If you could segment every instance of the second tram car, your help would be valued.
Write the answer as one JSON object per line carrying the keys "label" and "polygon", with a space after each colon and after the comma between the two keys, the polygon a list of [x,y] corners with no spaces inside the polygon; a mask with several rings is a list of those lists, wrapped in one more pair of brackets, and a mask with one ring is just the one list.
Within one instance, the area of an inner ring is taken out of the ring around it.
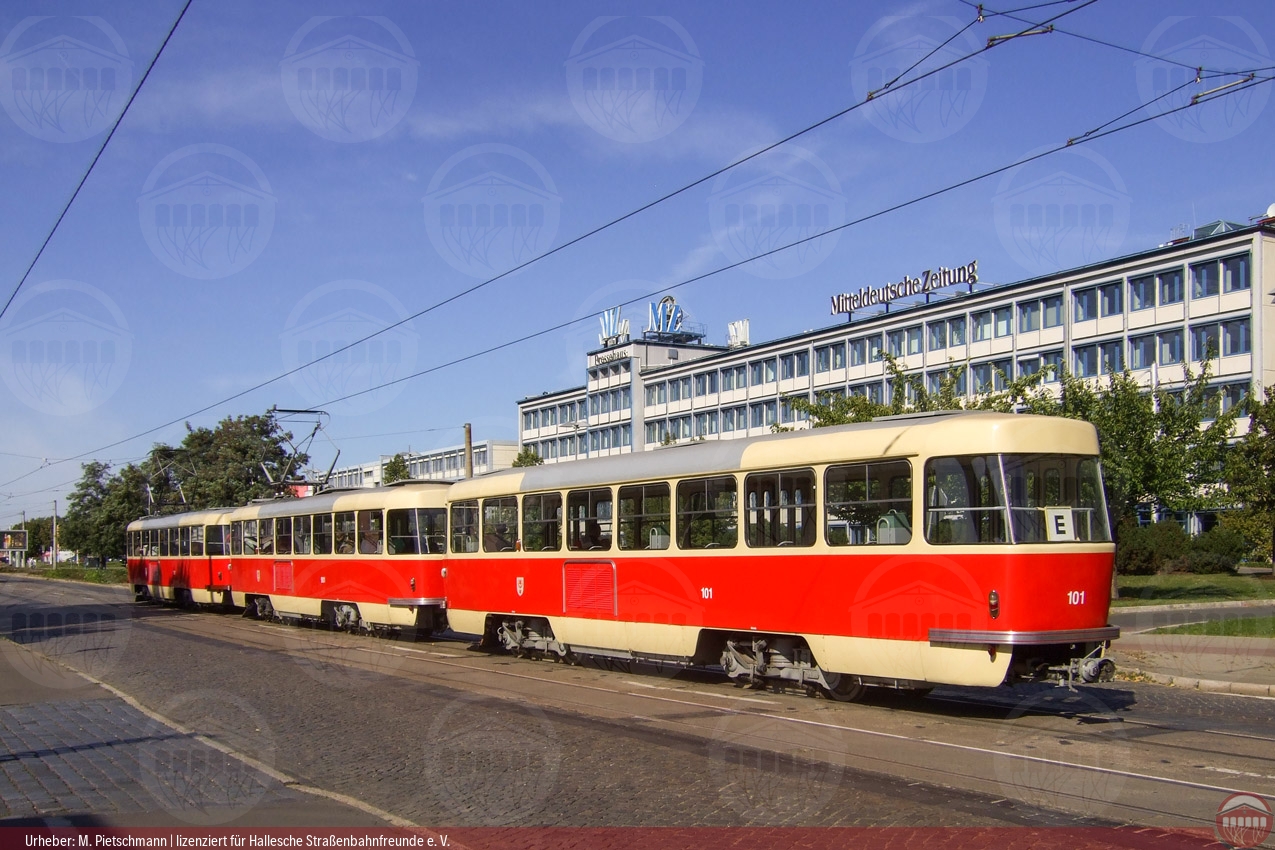
{"label": "second tram car", "polygon": [[757,684],[788,683],[843,699],[856,698],[867,684],[926,690],[937,684],[992,686],[1016,680],[1108,681],[1115,671],[1104,652],[1119,630],[1107,624],[1114,557],[1099,467],[1096,432],[1086,422],[1037,416],[967,412],[906,417],[738,440],[701,443],[629,455],[500,472],[451,485],[445,590],[451,627],[519,652],[598,655],[689,665],[720,664],[729,676]]}

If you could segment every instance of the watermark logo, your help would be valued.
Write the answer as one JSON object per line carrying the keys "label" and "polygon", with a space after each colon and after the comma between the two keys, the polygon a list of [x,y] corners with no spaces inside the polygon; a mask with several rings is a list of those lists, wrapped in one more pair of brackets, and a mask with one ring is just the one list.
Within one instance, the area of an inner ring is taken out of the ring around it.
{"label": "watermark logo", "polygon": [[[983,48],[971,30],[953,40],[964,24],[955,17],[889,16],[878,20],[858,43],[851,65],[851,85],[856,99],[874,98],[861,110],[873,126],[893,139],[915,143],[929,143],[948,137],[968,124],[981,107],[988,87],[989,61],[977,55],[948,67],[942,67]],[[940,71],[906,86],[907,81],[940,67]]]}
{"label": "watermark logo", "polygon": [[[182,732],[153,720],[138,760],[142,784],[166,812],[185,822],[198,826],[214,826],[236,820],[261,803],[275,783],[261,770],[202,741],[194,733]],[[261,765],[272,767],[276,757],[276,743],[271,729],[264,716],[245,701],[222,692],[202,690],[177,696],[159,709],[160,716],[171,718],[236,752],[246,754]]]}
{"label": "watermark logo", "polygon": [[100,134],[114,122],[125,105],[133,84],[133,66],[122,38],[104,19],[94,16],[52,18],[32,16],[25,19],[12,29],[0,47],[0,103],[18,126],[36,138],[53,142],[77,142]]}
{"label": "watermark logo", "polygon": [[708,747],[710,769],[721,800],[747,824],[767,824],[801,822],[816,817],[831,801],[839,786],[846,769],[845,758],[849,745],[842,731],[831,726],[809,725],[786,726],[783,735],[785,751],[762,749],[776,739],[776,727],[784,721],[745,713],[731,713],[723,716],[716,726]]}
{"label": "watermark logo", "polygon": [[452,701],[438,713],[430,727],[425,752],[427,784],[454,818],[471,825],[494,826],[518,825],[533,821],[545,811],[557,790],[557,780],[562,758],[562,745],[554,725],[541,709],[527,702],[497,700],[467,693]]}
{"label": "watermark logo", "polygon": [[[360,142],[379,137],[400,122],[412,104],[418,84],[419,63],[404,33],[385,16],[339,17],[312,17],[292,38],[280,63],[282,88],[289,107],[300,122],[317,135],[336,142]],[[326,38],[322,43],[302,50],[301,45],[308,39]],[[341,26],[333,27],[332,21],[342,21]]]}
{"label": "watermark logo", "polygon": [[202,280],[218,279],[241,271],[261,254],[269,240],[275,219],[276,200],[267,178],[255,162],[239,151],[219,144],[199,144],[182,148],[161,160],[150,173],[138,198],[141,230],[150,250],[163,264],[179,274]]}
{"label": "watermark logo", "polygon": [[[1075,147],[1013,168],[1003,175],[992,201],[994,222],[1001,244],[1015,261],[1031,274],[1042,274],[1086,265],[1114,255],[1123,243],[1129,225],[1132,200],[1121,175],[1107,159],[1086,147]],[[1028,152],[1027,157],[1046,151],[1046,147]]]}
{"label": "watermark logo", "polygon": [[[1248,21],[1239,17],[1195,17],[1173,16],[1162,20],[1148,36],[1140,50],[1146,55],[1135,62],[1135,77],[1139,96],[1151,114],[1160,115],[1154,122],[1174,137],[1190,142],[1207,143],[1232,138],[1252,125],[1264,109],[1270,95],[1269,86],[1261,85],[1246,89],[1238,85],[1234,91],[1205,99],[1201,104],[1185,108],[1194,96],[1240,80],[1248,69],[1270,68],[1272,60],[1264,39]],[[1200,68],[1204,69],[1203,77],[1198,84],[1191,84]]]}
{"label": "watermark logo", "polygon": [[1256,847],[1266,841],[1272,831],[1273,820],[1271,808],[1265,799],[1252,794],[1236,793],[1227,797],[1218,808],[1215,820],[1215,830],[1218,838],[1236,850]]}
{"label": "watermark logo", "polygon": [[134,338],[122,311],[111,298],[95,287],[74,280],[52,280],[22,291],[0,323],[0,373],[13,398],[38,412],[62,416],[82,415],[100,406],[119,389],[129,369]]}
{"label": "watermark logo", "polygon": [[[385,288],[362,280],[337,280],[310,291],[289,313],[280,337],[284,366],[289,372],[319,358],[326,358],[288,377],[308,404],[327,405],[330,413],[348,415],[365,414],[385,407],[400,395],[404,386],[393,382],[413,372],[418,360],[419,338],[405,306]],[[351,399],[345,396],[363,392]]]}
{"label": "watermark logo", "polygon": [[702,89],[704,63],[690,34],[671,17],[599,17],[587,26],[575,41],[565,67],[569,96],[579,116],[599,134],[621,143],[643,143],[663,137],[682,125],[694,109]]}
{"label": "watermark logo", "polygon": [[562,202],[553,179],[539,161],[518,148],[502,144],[484,144],[467,148],[449,158],[433,175],[423,200],[427,234],[436,251],[455,269],[471,277],[486,278],[519,265],[549,249],[557,233]]}
{"label": "watermark logo", "polygon": [[132,629],[131,615],[127,606],[81,605],[58,608],[13,609],[0,615],[0,635],[31,651],[9,653],[10,662],[18,673],[30,681],[51,688],[81,687],[84,680],[67,674],[67,665],[98,678],[115,669],[127,651]]}
{"label": "watermark logo", "polygon": [[[993,757],[994,775],[1008,797],[1037,807],[1078,812],[1089,817],[1108,817],[1111,807],[1119,802],[1130,765],[1130,748],[1121,722],[1109,706],[1084,689],[1068,690],[1046,684],[1017,703],[1003,721],[1003,732],[996,740],[998,751]],[[1105,734],[1095,737],[1080,730],[1099,724],[1106,724]]]}
{"label": "watermark logo", "polygon": [[803,240],[809,240],[743,265],[741,269],[757,277],[768,279],[789,279],[811,271],[831,255],[839,242],[839,232],[825,233],[847,221],[848,204],[836,175],[820,157],[801,147],[787,146],[716,177],[709,200],[710,223],[715,242],[724,254],[737,263]]}

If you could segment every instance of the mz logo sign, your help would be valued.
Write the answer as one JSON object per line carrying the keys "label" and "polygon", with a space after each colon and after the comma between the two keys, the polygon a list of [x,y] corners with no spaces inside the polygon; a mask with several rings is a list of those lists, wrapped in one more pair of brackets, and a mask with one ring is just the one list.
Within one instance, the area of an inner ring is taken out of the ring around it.
{"label": "mz logo sign", "polygon": [[682,325],[684,316],[682,308],[677,304],[672,296],[666,296],[657,303],[649,304],[648,326],[647,331],[657,333],[669,333],[679,331]]}

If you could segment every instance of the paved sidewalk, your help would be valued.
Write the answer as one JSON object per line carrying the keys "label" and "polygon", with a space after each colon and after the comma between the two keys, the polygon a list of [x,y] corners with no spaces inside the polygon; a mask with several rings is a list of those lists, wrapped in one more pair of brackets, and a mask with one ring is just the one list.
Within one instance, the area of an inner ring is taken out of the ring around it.
{"label": "paved sidewalk", "polygon": [[387,826],[386,820],[369,812],[300,790],[296,785],[233,756],[190,733],[159,721],[101,686],[10,641],[0,638],[0,826],[41,825],[160,827],[205,826]]}

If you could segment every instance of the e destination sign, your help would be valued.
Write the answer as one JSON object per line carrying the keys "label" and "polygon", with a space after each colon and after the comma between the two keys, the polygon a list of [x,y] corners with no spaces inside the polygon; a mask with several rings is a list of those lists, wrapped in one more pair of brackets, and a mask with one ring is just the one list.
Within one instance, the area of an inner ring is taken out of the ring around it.
{"label": "e destination sign", "polygon": [[978,282],[976,259],[965,265],[951,268],[926,269],[919,278],[906,275],[903,280],[878,287],[865,287],[854,293],[842,293],[831,297],[833,315],[844,314],[872,305],[890,302],[899,298],[926,293],[957,284],[966,283],[972,285]]}

